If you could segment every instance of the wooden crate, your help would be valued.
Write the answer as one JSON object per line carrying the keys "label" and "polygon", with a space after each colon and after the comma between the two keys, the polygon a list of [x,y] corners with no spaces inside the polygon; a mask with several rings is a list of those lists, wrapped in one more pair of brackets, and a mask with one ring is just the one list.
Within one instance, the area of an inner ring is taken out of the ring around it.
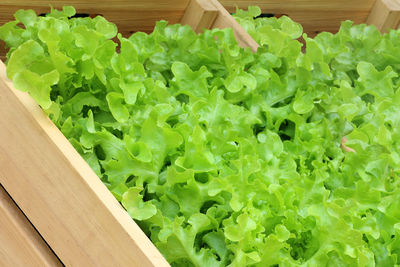
{"label": "wooden crate", "polygon": [[[66,266],[169,266],[159,252],[62,134],[46,116],[29,95],[16,90],[6,76],[4,63],[0,63],[0,182],[60,259]],[[249,46],[255,51],[258,46],[255,42],[230,15],[236,5],[243,8],[249,5],[260,5],[265,13],[286,14],[305,25],[306,31],[337,30],[341,19],[352,19],[359,23],[367,21],[378,25],[382,30],[386,27],[398,27],[399,18],[399,9],[396,0],[358,0],[336,1],[308,0],[230,1],[222,0],[228,11],[216,0],[183,0],[135,1],[121,0],[95,1],[62,0],[49,2],[56,8],[68,3],[74,5],[79,13],[101,14],[111,21],[115,22],[125,34],[139,30],[150,31],[158,19],[165,19],[173,23],[180,22],[188,24],[199,32],[202,28],[223,27],[233,27],[237,39],[242,46]],[[19,8],[32,8],[39,13],[48,11],[48,1],[34,0],[36,1],[7,0],[0,3],[0,23],[11,19],[11,14]],[[52,262],[42,264],[52,266]]]}

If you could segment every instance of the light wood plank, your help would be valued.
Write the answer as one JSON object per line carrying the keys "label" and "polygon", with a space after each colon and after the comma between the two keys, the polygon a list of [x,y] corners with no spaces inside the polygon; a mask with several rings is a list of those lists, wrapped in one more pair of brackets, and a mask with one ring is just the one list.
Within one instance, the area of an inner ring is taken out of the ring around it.
{"label": "light wood plank", "polygon": [[217,8],[208,0],[191,0],[188,6],[185,11],[183,16],[180,22],[183,25],[188,25],[192,27],[196,33],[201,33],[205,29],[209,29],[213,24],[218,14]]}
{"label": "light wood plank", "polygon": [[278,0],[220,0],[220,1],[230,13],[235,12],[237,6],[242,9],[246,9],[250,5],[256,5],[260,7],[263,13],[266,13],[278,15],[287,15],[297,22],[302,24],[304,30],[310,37],[322,31],[337,32],[342,21],[347,20],[351,20],[357,23],[364,23],[366,20],[375,0],[284,0],[286,1]]}
{"label": "light wood plank", "polygon": [[367,17],[369,13],[369,11],[356,12],[343,10],[330,10],[329,9],[322,11],[317,11],[317,14],[314,10],[307,11],[301,12],[303,11],[296,12],[298,11],[287,12],[291,19],[301,24],[305,33],[312,37],[319,33],[324,31],[329,32],[336,33],[339,29],[342,21],[349,20],[353,21],[356,24],[365,23]]}
{"label": "light wood plank", "polygon": [[15,204],[1,185],[0,186],[0,266],[5,267],[31,266],[34,267],[52,267],[63,266],[31,224]]}
{"label": "light wood plank", "polygon": [[373,4],[375,0],[337,0],[333,1],[323,0],[284,0],[286,1],[278,0],[220,0],[221,4],[225,6],[229,12],[234,12],[237,6],[243,9],[247,9],[248,6],[253,5],[259,6],[265,13],[270,12],[275,12],[279,13],[283,11],[309,11],[313,10],[317,12],[319,11],[336,10],[359,12],[360,11],[367,11],[371,9]]}
{"label": "light wood plank", "polygon": [[213,28],[232,28],[237,41],[240,46],[245,47],[249,47],[255,52],[259,48],[258,44],[254,40],[234,18],[230,14],[222,5],[218,0],[210,0],[214,6],[218,9],[219,13],[212,27]]}
{"label": "light wood plank", "polygon": [[160,253],[122,207],[78,153],[28,94],[15,90],[11,82],[5,78],[5,65],[0,61],[0,182],[10,194],[19,206],[64,264],[71,266],[169,266]]}
{"label": "light wood plank", "polygon": [[387,32],[390,28],[395,29],[399,27],[400,21],[400,0],[376,0],[376,1],[367,20],[367,23],[377,26],[377,28],[383,32]]}

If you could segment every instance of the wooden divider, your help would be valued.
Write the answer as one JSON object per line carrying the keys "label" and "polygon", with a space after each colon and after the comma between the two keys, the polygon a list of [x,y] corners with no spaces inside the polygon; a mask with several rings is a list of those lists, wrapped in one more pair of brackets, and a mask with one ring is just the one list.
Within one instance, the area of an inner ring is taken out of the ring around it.
{"label": "wooden divider", "polygon": [[230,14],[223,6],[222,4],[217,1],[219,0],[210,0],[219,11],[219,14],[215,21],[213,25],[213,28],[225,28],[229,27],[233,28],[234,33],[239,45],[243,47],[250,47],[253,51],[257,51],[258,45],[254,40],[240,25]]}
{"label": "wooden divider", "polygon": [[237,41],[240,46],[245,47],[250,47],[253,51],[257,51],[258,45],[254,40],[240,25],[220,3],[216,0],[191,0],[180,23],[183,24],[187,24],[193,28],[197,32],[201,32],[205,28],[222,28],[232,28]]}
{"label": "wooden divider", "polygon": [[208,0],[192,0],[188,5],[182,18],[180,21],[181,24],[191,26],[195,31],[197,33],[203,32],[203,29],[210,29],[214,23],[217,17],[219,12],[217,8]]}

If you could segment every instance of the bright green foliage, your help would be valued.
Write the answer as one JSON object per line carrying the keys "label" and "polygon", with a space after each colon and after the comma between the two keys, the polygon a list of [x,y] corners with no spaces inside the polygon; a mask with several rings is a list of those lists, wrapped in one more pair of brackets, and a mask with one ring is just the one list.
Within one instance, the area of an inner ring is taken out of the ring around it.
{"label": "bright green foliage", "polygon": [[[322,33],[313,39],[303,35],[306,43],[305,53],[298,39],[303,29],[287,17],[254,19],[261,11],[255,7],[236,12],[235,17],[261,46],[256,53],[238,46],[230,29],[205,31],[197,36],[188,26],[170,25],[163,21],[157,23],[152,34],[136,33],[127,39],[117,34],[116,27],[101,17],[67,19],[75,14],[73,7],[66,7],[61,11],[54,10],[45,17],[38,17],[31,11],[17,11],[16,20],[0,27],[0,36],[9,46],[7,73],[18,89],[29,92],[45,111],[173,266],[400,266],[400,260],[400,65],[400,30],[381,35],[374,27],[344,22],[338,34]],[[347,145],[356,153],[345,152],[339,147],[343,135],[348,137]],[[117,53],[117,44],[111,40],[117,35],[121,46]],[[25,28],[17,27],[18,22],[24,23]]]}

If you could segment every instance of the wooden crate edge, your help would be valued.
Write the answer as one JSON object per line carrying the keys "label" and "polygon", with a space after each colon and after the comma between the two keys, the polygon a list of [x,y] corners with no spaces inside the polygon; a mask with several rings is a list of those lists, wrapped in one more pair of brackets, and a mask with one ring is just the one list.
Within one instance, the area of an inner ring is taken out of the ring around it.
{"label": "wooden crate edge", "polygon": [[116,266],[133,264],[137,266],[169,266],[160,253],[131,218],[69,142],[28,94],[16,90],[10,81],[6,78],[5,65],[0,61],[0,115],[0,128],[4,129],[0,133],[0,182],[5,188],[64,264],[78,266]]}
{"label": "wooden crate edge", "polygon": [[57,267],[62,265],[54,254],[21,211],[15,204],[2,186],[0,184],[0,266],[34,266]]}

